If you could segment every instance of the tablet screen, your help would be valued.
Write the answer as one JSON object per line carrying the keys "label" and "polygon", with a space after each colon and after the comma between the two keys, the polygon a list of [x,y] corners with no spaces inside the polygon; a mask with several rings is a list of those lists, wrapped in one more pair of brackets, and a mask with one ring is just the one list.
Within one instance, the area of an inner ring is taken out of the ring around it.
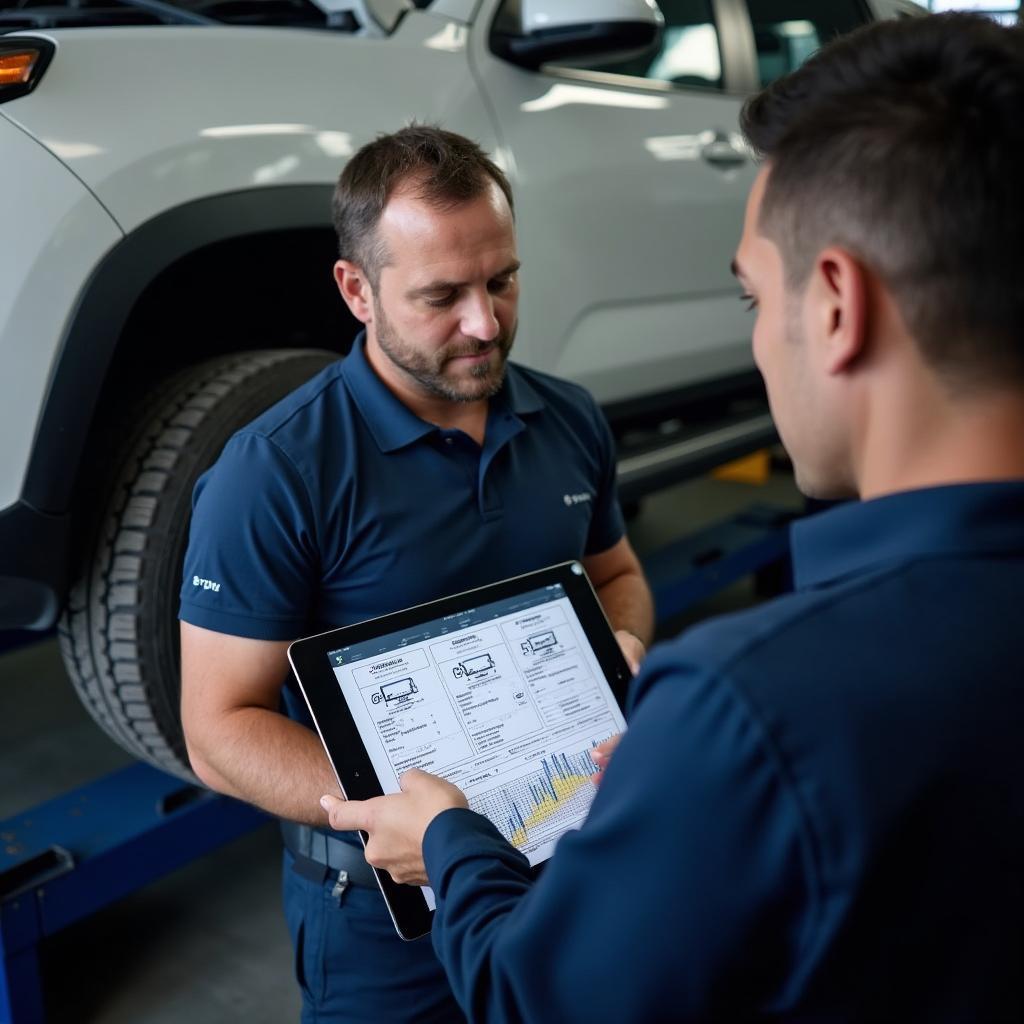
{"label": "tablet screen", "polygon": [[[409,768],[419,768],[452,781],[465,792],[471,808],[487,817],[534,865],[549,857],[559,836],[583,822],[593,797],[591,747],[625,729],[625,723],[564,587],[558,583],[440,617],[410,628],[328,651],[331,665],[384,792],[398,792],[398,777]],[[429,906],[435,907],[432,891],[423,889]]]}

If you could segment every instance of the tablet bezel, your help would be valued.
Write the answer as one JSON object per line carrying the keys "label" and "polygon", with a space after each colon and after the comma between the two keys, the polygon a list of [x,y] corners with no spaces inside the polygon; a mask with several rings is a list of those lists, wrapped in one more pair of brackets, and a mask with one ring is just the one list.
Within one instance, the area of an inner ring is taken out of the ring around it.
{"label": "tablet bezel", "polygon": [[[622,709],[631,673],[592,585],[580,561],[570,561],[295,641],[288,648],[288,657],[343,794],[348,799],[366,800],[384,793],[328,657],[330,651],[395,632],[409,630],[425,622],[560,583],[574,609],[612,693]],[[386,872],[373,869],[399,936],[409,941],[429,932],[433,915],[419,887],[396,884]],[[364,845],[368,836],[359,833]]]}

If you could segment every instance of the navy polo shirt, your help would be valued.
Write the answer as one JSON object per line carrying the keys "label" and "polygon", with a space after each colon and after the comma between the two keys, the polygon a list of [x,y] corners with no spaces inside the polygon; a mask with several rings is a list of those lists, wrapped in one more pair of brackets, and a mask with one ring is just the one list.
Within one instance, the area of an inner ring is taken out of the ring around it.
{"label": "navy polo shirt", "polygon": [[603,414],[585,389],[510,363],[502,389],[490,402],[483,448],[460,430],[443,430],[417,417],[389,391],[367,362],[362,334],[348,357],[331,365],[232,437],[215,465],[197,481],[181,595],[180,618],[197,626],[232,635],[269,640],[287,640],[383,614],[558,562],[608,550],[623,536],[623,524],[615,492],[615,446]]}
{"label": "navy polo shirt", "polygon": [[438,902],[432,939],[463,1009],[476,1021],[896,1020],[1021,1020],[1024,1001],[1021,965],[1024,904],[1024,482],[1006,482],[922,489],[837,508],[797,524],[792,532],[796,591],[769,604],[702,625],[653,651],[634,683],[626,733],[581,831],[565,836],[536,884],[524,860],[483,818],[461,808],[438,815],[425,834],[424,856]]}

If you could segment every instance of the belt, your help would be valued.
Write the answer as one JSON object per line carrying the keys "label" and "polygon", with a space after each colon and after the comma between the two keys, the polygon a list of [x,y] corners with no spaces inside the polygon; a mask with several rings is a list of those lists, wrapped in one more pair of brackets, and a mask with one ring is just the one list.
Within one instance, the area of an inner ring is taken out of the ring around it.
{"label": "belt", "polygon": [[293,856],[298,873],[315,881],[324,882],[330,873],[348,873],[344,883],[376,889],[378,885],[372,869],[366,862],[362,847],[349,843],[306,825],[282,820],[280,826],[284,844]]}

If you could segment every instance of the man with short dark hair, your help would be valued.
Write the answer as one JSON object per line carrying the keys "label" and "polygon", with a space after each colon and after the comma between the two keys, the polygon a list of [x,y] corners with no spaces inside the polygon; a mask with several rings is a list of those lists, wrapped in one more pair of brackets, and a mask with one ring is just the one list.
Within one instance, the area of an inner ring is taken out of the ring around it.
{"label": "man with short dark hair", "polygon": [[383,614],[570,559],[582,559],[627,657],[637,663],[653,626],[650,597],[616,505],[614,441],[597,405],[581,387],[506,362],[516,331],[519,265],[509,184],[501,170],[471,141],[430,126],[413,126],[370,143],[352,158],[339,180],[334,206],[341,256],[334,268],[337,285],[350,310],[366,327],[350,353],[236,434],[197,486],[185,576],[219,581],[217,589],[182,588],[182,718],[192,766],[207,785],[256,804],[285,820],[285,906],[303,998],[303,1020],[351,1022],[446,1021],[462,1018],[430,943],[399,940],[356,836],[331,836],[317,798],[337,784],[299,693],[287,672],[286,647],[295,638]]}
{"label": "man with short dark hair", "polygon": [[1024,600],[1024,291],[1018,279],[1024,224],[1024,32],[965,15],[876,24],[831,46],[750,101],[743,116],[747,138],[766,160],[752,188],[734,268],[757,315],[752,341],[780,433],[805,492],[824,498],[860,498],[798,523],[792,533],[795,592],[759,608],[704,624],[651,654],[633,685],[629,724],[582,830],[564,838],[536,884],[523,857],[448,784],[419,771],[402,776],[403,793],[360,804],[323,798],[334,826],[369,830],[368,859],[403,881],[429,880],[438,899],[433,938],[461,1004],[473,1021],[815,1020],[1020,1020],[1024,1011],[1022,928],[1024,905],[1024,650],[1019,619]]}

